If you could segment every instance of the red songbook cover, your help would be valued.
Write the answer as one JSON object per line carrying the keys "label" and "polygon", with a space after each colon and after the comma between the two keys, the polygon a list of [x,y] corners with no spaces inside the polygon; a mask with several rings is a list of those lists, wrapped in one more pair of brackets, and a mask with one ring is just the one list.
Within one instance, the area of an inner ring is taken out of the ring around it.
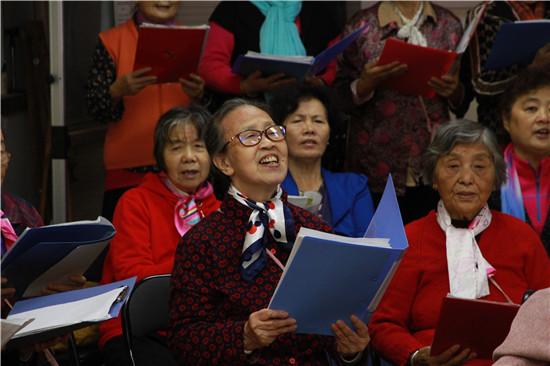
{"label": "red songbook cover", "polygon": [[440,77],[444,75],[449,71],[457,56],[457,53],[444,50],[427,47],[412,45],[400,40],[393,38],[386,39],[386,41],[381,55],[377,64],[381,66],[396,61],[409,65],[406,73],[400,76],[392,78],[384,82],[384,86],[408,95],[422,95],[430,98],[435,96],[435,92],[427,83],[433,77]]}
{"label": "red songbook cover", "polygon": [[443,301],[431,349],[431,355],[438,355],[457,343],[463,348],[469,348],[476,353],[478,358],[491,359],[493,352],[504,340],[508,334],[513,320],[519,309],[519,305],[492,301],[455,298],[448,295]]}
{"label": "red songbook cover", "polygon": [[158,83],[177,82],[179,78],[183,78],[187,79],[190,73],[196,73],[202,52],[204,40],[208,30],[208,26],[194,27],[172,27],[152,25],[142,25],[139,30],[138,42],[136,52],[133,71],[147,67],[151,67],[152,71],[147,75],[154,75],[158,77]]}

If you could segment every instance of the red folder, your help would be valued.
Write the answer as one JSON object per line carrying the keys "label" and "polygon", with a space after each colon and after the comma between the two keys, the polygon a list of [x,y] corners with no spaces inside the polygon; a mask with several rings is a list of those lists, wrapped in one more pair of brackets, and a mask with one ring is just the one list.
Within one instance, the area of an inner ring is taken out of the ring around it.
{"label": "red folder", "polygon": [[478,358],[491,359],[493,352],[504,340],[508,334],[513,320],[519,309],[519,305],[507,303],[479,300],[464,299],[447,296],[443,301],[431,349],[431,355],[438,355],[457,343],[463,348],[469,348],[476,353]]}
{"label": "red folder", "polygon": [[188,78],[189,74],[196,72],[202,51],[204,41],[208,28],[207,26],[197,27],[174,27],[142,25],[139,31],[138,42],[133,71],[147,67],[152,67],[152,71],[148,75],[157,75],[159,83],[173,82],[177,82],[179,78]]}
{"label": "red folder", "polygon": [[381,66],[396,61],[409,65],[406,73],[400,76],[389,79],[382,85],[408,95],[422,95],[430,98],[435,96],[435,92],[427,84],[432,77],[440,77],[446,74],[451,68],[457,57],[457,53],[439,49],[414,45],[409,44],[403,41],[393,38],[386,39],[386,41],[381,55],[377,64]]}

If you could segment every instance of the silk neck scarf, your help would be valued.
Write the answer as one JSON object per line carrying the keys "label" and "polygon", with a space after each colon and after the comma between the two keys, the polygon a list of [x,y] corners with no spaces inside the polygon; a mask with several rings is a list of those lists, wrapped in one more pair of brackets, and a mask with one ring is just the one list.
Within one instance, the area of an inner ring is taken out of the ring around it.
{"label": "silk neck scarf", "polygon": [[422,46],[427,47],[427,41],[424,35],[420,32],[419,28],[422,24],[424,20],[423,12],[424,8],[424,2],[420,2],[420,5],[416,13],[411,20],[404,16],[398,8],[399,7],[395,6],[395,10],[397,14],[401,19],[404,25],[398,30],[397,36],[402,39],[407,39],[410,44]]}
{"label": "silk neck scarf", "polygon": [[163,174],[161,176],[164,184],[178,199],[178,200],[174,208],[174,224],[179,234],[182,236],[193,226],[197,224],[202,218],[197,206],[196,200],[203,200],[214,193],[212,185],[208,182],[203,182],[192,195],[179,189]]}
{"label": "silk neck scarf", "polygon": [[471,299],[480,298],[489,294],[489,289],[488,278],[494,274],[495,270],[483,257],[475,238],[479,234],[483,231],[490,225],[492,218],[491,212],[486,204],[466,229],[455,228],[451,223],[451,218],[446,209],[442,201],[439,201],[437,209],[437,222],[446,235],[446,253],[449,277],[450,290],[452,295],[456,297]]}
{"label": "silk neck scarf", "polygon": [[252,209],[248,222],[241,257],[241,272],[242,278],[249,282],[253,282],[256,276],[260,273],[267,263],[266,245],[268,232],[272,236],[275,241],[286,249],[290,249],[294,242],[295,236],[294,221],[290,211],[284,204],[281,198],[283,192],[279,185],[276,193],[269,201],[263,202],[257,202],[247,197],[231,184],[228,194],[241,204]]}
{"label": "silk neck scarf", "polygon": [[1,237],[2,241],[1,246],[1,254],[2,256],[10,249],[13,244],[18,238],[18,237],[15,231],[8,218],[4,216],[4,212],[0,209],[0,213]]}
{"label": "silk neck scarf", "polygon": [[526,220],[525,212],[519,177],[516,169],[514,163],[512,147],[512,144],[509,144],[504,151],[504,158],[506,166],[507,179],[505,183],[502,184],[500,197],[501,201],[501,208],[502,212],[509,214],[525,222]]}

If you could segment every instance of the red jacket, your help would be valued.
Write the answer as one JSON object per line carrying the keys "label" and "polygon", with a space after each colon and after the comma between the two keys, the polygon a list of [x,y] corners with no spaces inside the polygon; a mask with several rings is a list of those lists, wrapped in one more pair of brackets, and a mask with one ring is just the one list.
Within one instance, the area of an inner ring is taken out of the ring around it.
{"label": "red jacket", "polygon": [[[372,338],[372,344],[382,357],[397,365],[405,365],[410,354],[419,348],[431,345],[440,310],[442,299],[450,292],[446,257],[445,234],[438,225],[434,210],[426,216],[406,226],[409,247],[385,295],[374,314],[369,324],[369,331]],[[526,289],[542,289],[550,286],[550,261],[538,236],[527,224],[511,216],[495,211],[491,211],[493,216],[491,224],[479,237],[478,244],[485,259],[496,269],[495,280],[515,303],[520,303]],[[490,283],[490,294],[482,299],[505,302],[505,297]],[[491,364],[491,360],[475,360],[469,364]]]}
{"label": "red jacket", "polygon": [[[174,225],[174,208],[178,198],[164,185],[158,174],[148,173],[140,185],[126,192],[120,199],[116,207],[113,222],[117,232],[110,245],[109,252],[105,261],[101,283],[108,283],[137,275],[139,281],[147,276],[171,273],[177,244],[181,238]],[[100,324],[100,338],[99,343],[101,347],[111,338],[123,334],[120,319],[116,318]],[[219,209],[220,203],[213,194],[205,200],[196,202],[203,217]]]}

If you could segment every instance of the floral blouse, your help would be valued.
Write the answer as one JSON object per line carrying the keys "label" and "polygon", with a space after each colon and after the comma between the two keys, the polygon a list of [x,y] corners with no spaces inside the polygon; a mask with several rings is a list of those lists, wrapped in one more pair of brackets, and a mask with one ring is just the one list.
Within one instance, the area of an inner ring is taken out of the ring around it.
{"label": "floral blouse", "polygon": [[[369,24],[368,30],[339,57],[335,86],[339,106],[350,114],[351,120],[347,157],[350,170],[367,174],[372,192],[383,192],[388,173],[392,174],[398,195],[404,195],[408,173],[412,172],[416,184],[419,184],[422,168],[422,154],[430,142],[431,136],[436,127],[449,119],[449,109],[446,99],[437,96],[433,98],[423,98],[423,104],[419,97],[403,95],[395,91],[381,88],[375,91],[373,97],[361,105],[354,104],[350,84],[359,77],[365,63],[371,62],[380,56],[386,39],[397,36],[398,26],[396,22],[390,22],[382,27],[379,21],[378,11],[380,3],[356,13],[348,23],[344,32],[344,37],[365,22]],[[429,47],[450,50],[454,50],[462,34],[461,22],[450,11],[431,3],[431,12],[419,28],[426,38]],[[427,122],[426,115],[430,118]],[[426,114],[423,108],[425,104]]]}

